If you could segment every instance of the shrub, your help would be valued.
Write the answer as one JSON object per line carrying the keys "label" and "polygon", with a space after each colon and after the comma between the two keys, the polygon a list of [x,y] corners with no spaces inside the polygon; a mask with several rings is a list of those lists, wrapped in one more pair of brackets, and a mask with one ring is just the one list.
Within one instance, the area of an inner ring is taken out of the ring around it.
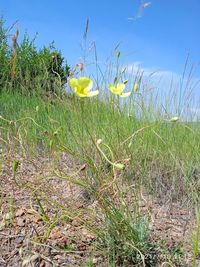
{"label": "shrub", "polygon": [[[19,30],[17,29],[14,35],[9,35],[7,30],[4,25],[6,25],[2,17],[0,21],[0,92],[3,90],[16,90],[22,93],[27,94],[61,94],[64,90],[68,75],[69,75],[69,67],[61,53],[55,46],[53,42],[48,46],[38,49],[35,44],[35,38],[31,40],[26,32],[24,35],[22,41],[18,43]],[[12,41],[9,39],[12,36]]]}

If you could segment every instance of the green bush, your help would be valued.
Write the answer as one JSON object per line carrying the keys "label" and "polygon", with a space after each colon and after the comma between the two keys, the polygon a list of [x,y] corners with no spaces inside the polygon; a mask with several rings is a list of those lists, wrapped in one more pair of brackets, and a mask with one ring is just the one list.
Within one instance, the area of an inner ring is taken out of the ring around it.
{"label": "green bush", "polygon": [[22,41],[18,44],[18,29],[14,35],[10,35],[4,25],[6,25],[2,17],[0,20],[0,92],[3,90],[13,90],[21,92],[25,94],[61,94],[64,90],[68,75],[69,75],[69,67],[66,62],[60,51],[57,50],[53,42],[49,46],[38,49],[35,44],[35,38],[31,41],[27,33],[24,34]]}

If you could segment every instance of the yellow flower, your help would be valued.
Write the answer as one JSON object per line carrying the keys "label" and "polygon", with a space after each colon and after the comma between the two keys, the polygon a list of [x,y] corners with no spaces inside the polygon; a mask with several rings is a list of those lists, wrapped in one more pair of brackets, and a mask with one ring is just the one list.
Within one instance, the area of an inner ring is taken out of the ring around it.
{"label": "yellow flower", "polygon": [[121,97],[126,97],[130,96],[131,92],[123,93],[123,92],[125,88],[125,83],[117,83],[117,84],[116,86],[112,84],[110,84],[109,83],[108,88],[112,93],[117,95]]}
{"label": "yellow flower", "polygon": [[93,86],[93,81],[87,77],[80,77],[79,79],[73,78],[69,80],[70,85],[74,90],[79,97],[90,97],[95,96],[99,94],[99,92],[98,90],[90,92]]}
{"label": "yellow flower", "polygon": [[170,120],[170,122],[177,122],[179,119],[179,117],[172,117]]}

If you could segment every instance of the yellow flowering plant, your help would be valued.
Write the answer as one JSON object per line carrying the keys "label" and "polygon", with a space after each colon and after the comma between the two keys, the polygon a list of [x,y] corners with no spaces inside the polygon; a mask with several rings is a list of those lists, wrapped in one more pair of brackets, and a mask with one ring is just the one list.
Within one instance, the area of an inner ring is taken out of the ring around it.
{"label": "yellow flowering plant", "polygon": [[99,94],[99,91],[97,90],[91,92],[91,90],[93,86],[93,81],[87,77],[81,77],[77,79],[75,78],[70,79],[69,83],[70,85],[74,90],[76,94],[80,97],[91,97],[95,96]]}
{"label": "yellow flowering plant", "polygon": [[130,96],[131,92],[123,93],[123,90],[124,92],[126,86],[125,83],[117,83],[116,85],[110,84],[109,83],[108,88],[112,93],[117,95],[121,97],[126,97]]}
{"label": "yellow flowering plant", "polygon": [[172,117],[170,120],[170,122],[177,122],[179,119],[179,117],[175,116],[177,117]]}

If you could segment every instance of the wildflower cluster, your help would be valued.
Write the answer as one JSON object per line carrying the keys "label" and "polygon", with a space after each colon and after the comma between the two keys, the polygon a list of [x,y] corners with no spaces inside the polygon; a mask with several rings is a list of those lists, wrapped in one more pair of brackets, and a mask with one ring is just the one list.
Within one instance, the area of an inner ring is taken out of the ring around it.
{"label": "wildflower cluster", "polygon": [[[91,91],[91,90],[93,86],[93,81],[89,78],[84,76],[77,79],[75,78],[71,78],[69,82],[70,86],[74,89],[75,93],[80,97],[91,97],[95,96],[99,94],[99,90]],[[120,97],[127,97],[131,95],[131,92],[123,93],[124,89],[125,91],[126,84],[124,81],[123,83],[109,84],[108,85],[108,89],[114,94]]]}

